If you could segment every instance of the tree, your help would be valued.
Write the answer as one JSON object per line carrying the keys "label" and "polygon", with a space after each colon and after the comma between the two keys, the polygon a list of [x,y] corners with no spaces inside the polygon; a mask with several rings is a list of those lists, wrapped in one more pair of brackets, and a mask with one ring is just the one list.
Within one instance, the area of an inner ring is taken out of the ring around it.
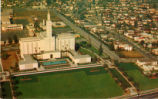
{"label": "tree", "polygon": [[15,23],[13,22],[13,18],[10,18],[10,20],[11,24]]}
{"label": "tree", "polygon": [[19,70],[19,66],[17,62],[15,65],[15,66],[14,70],[17,71]]}
{"label": "tree", "polygon": [[134,27],[137,28],[138,26],[138,21],[136,20],[134,24]]}
{"label": "tree", "polygon": [[84,14],[81,14],[80,17],[81,20],[84,20],[85,16]]}
{"label": "tree", "polygon": [[91,6],[92,8],[91,4],[92,3],[89,3],[89,7],[91,11]]}
{"label": "tree", "polygon": [[80,41],[80,45],[83,47],[87,47],[87,42],[86,41],[82,41],[81,43]]}
{"label": "tree", "polygon": [[96,2],[94,1],[96,0],[93,0],[93,2],[94,6]]}
{"label": "tree", "polygon": [[9,54],[5,52],[3,53],[2,54],[2,59],[4,59],[4,60],[8,58],[9,56]]}
{"label": "tree", "polygon": [[97,57],[95,55],[92,59],[92,62],[96,62],[97,61]]}
{"label": "tree", "polygon": [[17,90],[18,88],[19,87],[14,85],[13,88],[13,90]]}
{"label": "tree", "polygon": [[11,37],[8,38],[9,44],[12,44],[12,40],[13,41]]}
{"label": "tree", "polygon": [[99,50],[99,55],[102,55],[103,52],[102,45],[101,43]]}
{"label": "tree", "polygon": [[34,24],[34,27],[37,28],[39,27],[39,22],[36,20]]}
{"label": "tree", "polygon": [[75,48],[76,51],[78,51],[80,47],[80,44],[78,43],[76,43]]}
{"label": "tree", "polygon": [[14,92],[14,96],[16,96],[17,97],[22,95],[22,92],[16,91]]}
{"label": "tree", "polygon": [[142,41],[140,43],[141,45],[145,45],[143,44],[146,42]]}
{"label": "tree", "polygon": [[19,41],[19,40],[16,34],[13,36],[15,43],[18,43]]}

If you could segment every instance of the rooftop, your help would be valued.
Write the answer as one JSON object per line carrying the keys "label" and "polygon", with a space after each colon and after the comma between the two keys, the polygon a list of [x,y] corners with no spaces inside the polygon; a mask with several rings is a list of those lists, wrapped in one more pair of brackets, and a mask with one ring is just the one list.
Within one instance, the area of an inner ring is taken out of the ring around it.
{"label": "rooftop", "polygon": [[29,55],[24,55],[24,59],[19,61],[20,66],[22,64],[26,64],[37,63],[37,61],[33,59],[33,57]]}
{"label": "rooftop", "polygon": [[70,33],[60,33],[62,34],[58,34],[58,38],[63,38],[61,39],[66,38],[74,38],[74,35]]}

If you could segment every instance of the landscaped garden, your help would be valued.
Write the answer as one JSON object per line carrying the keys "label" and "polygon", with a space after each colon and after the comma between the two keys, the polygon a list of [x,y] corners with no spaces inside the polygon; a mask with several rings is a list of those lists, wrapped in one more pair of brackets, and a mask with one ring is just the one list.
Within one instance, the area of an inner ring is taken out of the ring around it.
{"label": "landscaped garden", "polygon": [[26,76],[17,77],[16,79],[19,79],[18,90],[18,91],[22,92],[22,95],[18,97],[21,98],[104,98],[118,96],[123,94],[123,90],[119,87],[111,77],[107,71],[105,71],[103,67],[99,67],[95,68],[89,68],[76,70],[59,72],[49,73],[45,74],[41,74]]}
{"label": "landscaped garden", "polygon": [[119,67],[120,71],[121,70],[126,73],[128,74],[126,75],[128,75],[130,79],[132,79],[133,82],[137,84],[137,88],[138,86],[140,90],[146,90],[154,88],[157,88],[158,86],[158,77],[157,79],[153,79],[149,78],[142,74],[140,70],[139,69],[136,64],[132,63],[121,63],[116,65]]}

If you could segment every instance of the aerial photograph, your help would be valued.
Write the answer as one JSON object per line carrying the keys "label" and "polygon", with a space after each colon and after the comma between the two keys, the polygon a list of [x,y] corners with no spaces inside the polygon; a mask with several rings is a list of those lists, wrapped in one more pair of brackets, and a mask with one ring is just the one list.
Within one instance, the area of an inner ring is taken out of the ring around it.
{"label": "aerial photograph", "polygon": [[0,0],[1,4],[0,17],[1,22],[0,27],[1,27],[0,38],[0,99],[66,99],[64,98],[71,99],[83,98],[92,99],[140,99],[158,99],[158,0]]}

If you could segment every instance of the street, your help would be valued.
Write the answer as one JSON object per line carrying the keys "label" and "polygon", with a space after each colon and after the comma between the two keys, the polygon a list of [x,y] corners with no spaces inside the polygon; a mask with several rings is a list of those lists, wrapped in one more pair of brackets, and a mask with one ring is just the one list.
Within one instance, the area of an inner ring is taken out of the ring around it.
{"label": "street", "polygon": [[109,31],[117,38],[121,40],[126,42],[127,43],[131,45],[139,52],[143,55],[146,57],[144,58],[155,59],[157,58],[154,56],[149,52],[140,47],[140,46],[133,41],[129,39],[127,39],[124,35],[117,33],[115,32],[117,31],[111,30]]}
{"label": "street", "polygon": [[158,98],[158,92],[154,92],[154,93],[147,94],[136,96],[135,96],[131,98],[128,99],[139,99],[140,98],[145,99]]}
{"label": "street", "polygon": [[[54,12],[62,21],[63,19],[63,22],[70,26],[73,30],[77,31],[83,36],[90,42],[91,42],[92,46],[96,47],[98,50],[102,42],[99,40],[95,38],[90,34],[86,32],[80,28],[78,27],[67,19],[63,16],[64,15],[59,14],[55,9]],[[105,44],[102,44],[103,52],[104,53],[108,55],[108,57],[109,55],[111,59],[115,60],[119,60],[120,59],[118,55],[114,52],[110,50],[109,49]]]}

